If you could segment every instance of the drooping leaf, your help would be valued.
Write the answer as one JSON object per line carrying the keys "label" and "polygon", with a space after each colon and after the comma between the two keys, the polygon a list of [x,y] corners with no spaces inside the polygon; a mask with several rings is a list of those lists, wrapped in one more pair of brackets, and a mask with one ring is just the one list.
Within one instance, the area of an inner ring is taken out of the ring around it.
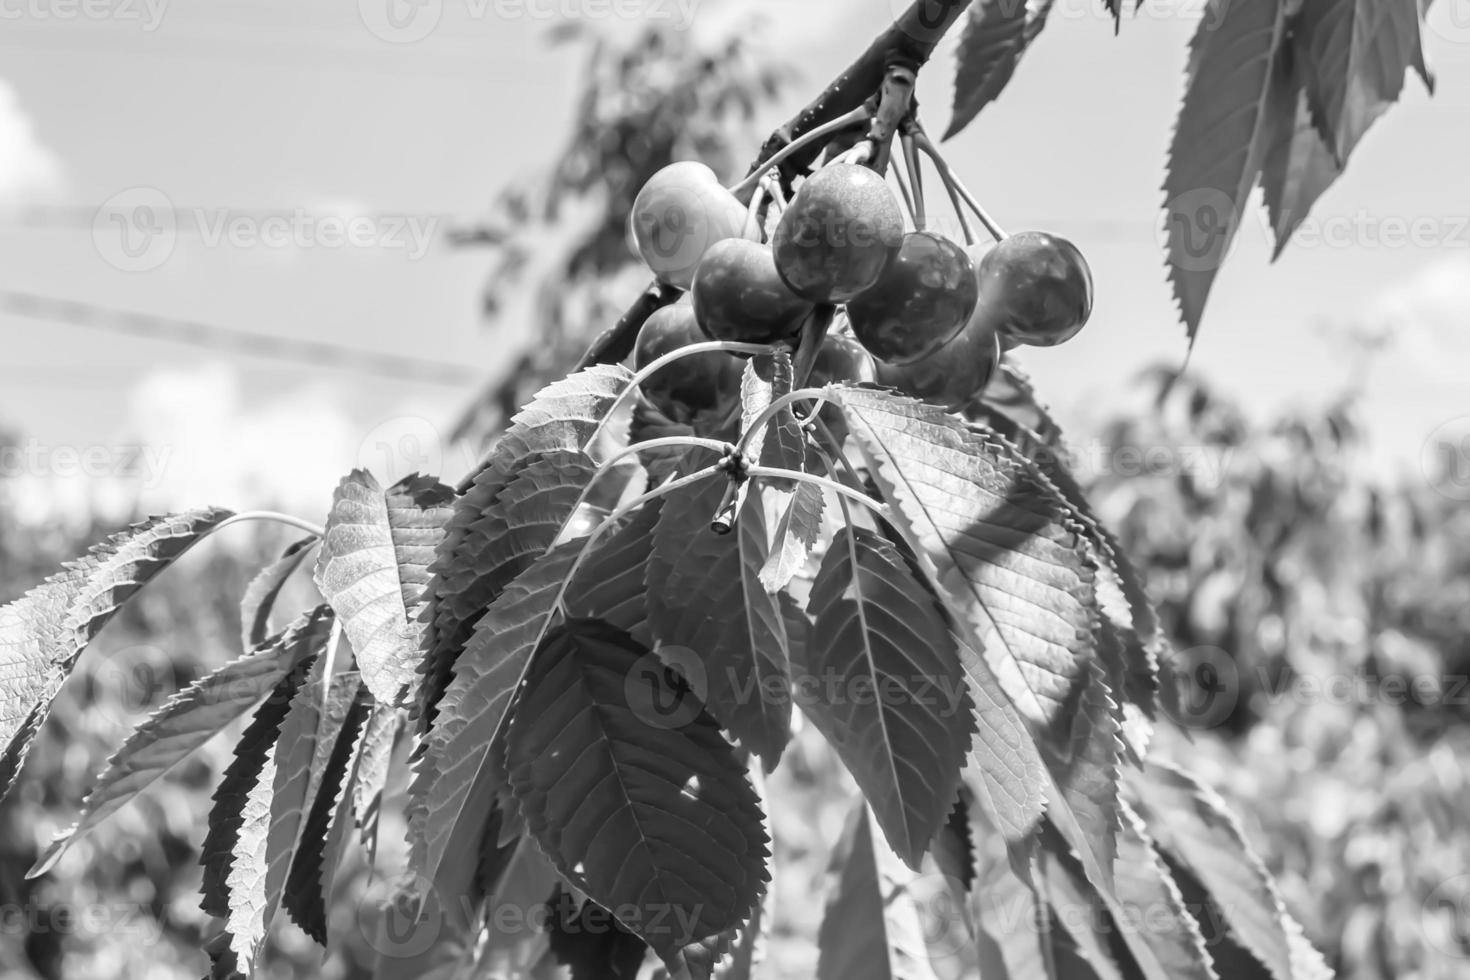
{"label": "drooping leaf", "polygon": [[[742,377],[742,411],[741,432],[746,431],[760,414],[778,398],[789,393],[793,383],[793,367],[790,355],[783,350],[774,353],[753,355],[747,362]],[[747,451],[763,466],[799,471],[803,469],[805,454],[805,438],[790,407],[779,411],[752,441]],[[794,488],[789,480],[771,479],[769,484],[785,492]]]}
{"label": "drooping leaf", "polygon": [[1171,980],[1217,980],[1211,956],[1196,921],[1187,908],[1183,896],[1164,863],[1154,850],[1147,830],[1139,816],[1124,802],[1121,807],[1122,830],[1119,836],[1116,875],[1119,903],[1127,912],[1120,926],[1130,942],[1143,942],[1149,946]]}
{"label": "drooping leaf", "polygon": [[292,697],[271,750],[244,799],[236,837],[228,842],[231,857],[224,892],[227,911],[223,934],[211,948],[215,980],[251,976],[272,921],[283,900],[288,876],[299,846],[305,816],[311,811],[334,747],[362,682],[356,671],[325,677],[325,657],[316,657],[307,678]]}
{"label": "drooping leaf", "polygon": [[767,593],[759,577],[769,555],[763,511],[757,494],[750,493],[738,515],[734,534],[718,535],[709,530],[710,519],[719,506],[726,484],[724,480],[707,480],[668,495],[653,534],[653,550],[646,569],[649,626],[656,650],[673,668],[701,672],[703,677],[689,677],[707,710],[745,746],[760,755],[765,770],[774,770],[789,737],[791,709],[788,641],[779,597]]}
{"label": "drooping leaf", "polygon": [[461,491],[431,569],[424,643],[423,683],[418,701],[419,728],[426,729],[431,724],[436,703],[449,683],[452,666],[479,616],[509,580],[500,569],[489,575],[473,557],[484,553],[499,526],[484,519],[491,506],[523,468],[529,456],[557,452],[586,452],[613,405],[632,379],[631,371],[617,365],[597,365],[545,387],[514,419]]}
{"label": "drooping leaf", "polygon": [[1161,762],[1149,762],[1141,773],[1131,773],[1128,782],[1133,802],[1162,854],[1189,870],[1207,890],[1224,917],[1231,935],[1279,980],[1293,980],[1293,948],[1287,914],[1273,880],[1218,794],[1181,769]]}
{"label": "drooping leaf", "polygon": [[1094,573],[1064,504],[1033,476],[1030,468],[1008,443],[974,430],[939,409],[882,390],[853,388],[835,390],[873,478],[936,569],[945,591],[977,630],[987,663],[1020,713],[1046,733],[1057,734],[1063,708],[1093,651],[1095,631]]}
{"label": "drooping leaf", "polygon": [[946,140],[963,130],[983,108],[998,96],[1010,80],[1023,55],[1044,27],[1054,0],[979,0],[971,9],[959,44],[951,121],[944,136]]}
{"label": "drooping leaf", "polygon": [[409,476],[385,492],[370,473],[355,469],[337,487],[314,572],[315,582],[334,610],[355,654],[364,682],[377,700],[386,705],[396,705],[414,676],[419,658],[422,626],[417,619],[428,577],[428,568],[450,515],[453,491],[429,477]]}
{"label": "drooping leaf", "polygon": [[1400,97],[1408,69],[1423,63],[1420,33],[1420,13],[1417,0],[1303,0],[1294,25],[1295,52],[1299,55],[1304,85],[1313,120],[1340,165],[1344,165],[1368,127]]}
{"label": "drooping leaf", "polygon": [[571,980],[637,980],[648,946],[607,911],[588,902],[576,900],[564,887],[559,887],[549,904],[548,929],[549,947],[557,962],[568,968]]}
{"label": "drooping leaf", "polygon": [[974,831],[975,884],[970,893],[970,914],[978,925],[982,976],[988,979],[991,975],[1013,978],[1050,978],[1047,953],[1050,925],[1046,912],[1028,878],[1035,877],[1034,856],[1028,857],[1022,873],[1013,867],[1014,859],[1004,844],[980,821]]}
{"label": "drooping leaf", "polygon": [[1315,202],[1341,175],[1342,169],[1312,118],[1307,95],[1301,78],[1300,57],[1293,53],[1288,57],[1280,58],[1274,71],[1268,115],[1267,149],[1260,180],[1275,241],[1273,261],[1279,258],[1296,230],[1306,218]]}
{"label": "drooping leaf", "polygon": [[582,618],[597,618],[628,632],[643,642],[650,642],[647,623],[648,607],[645,582],[647,566],[653,550],[654,536],[664,502],[662,498],[655,498],[637,509],[615,530],[605,535],[603,541],[594,547],[568,589],[566,603],[569,614]]}
{"label": "drooping leaf", "polygon": [[1068,456],[1059,427],[1036,398],[1028,379],[1016,372],[1007,372],[1013,389],[1023,394],[1040,429],[1031,429],[1008,414],[986,405],[978,407],[974,419],[1015,446],[1018,453],[1033,467],[1034,476],[1065,504],[1068,516],[1084,533],[1089,557],[1097,570],[1096,589],[1099,613],[1113,628],[1117,654],[1122,658],[1116,667],[1123,684],[1114,690],[1152,718],[1156,710],[1161,659],[1167,649],[1167,641],[1139,571],[1127,557],[1119,540],[1097,517],[1066,461]]}
{"label": "drooping leaf", "polygon": [[669,963],[684,946],[728,931],[748,917],[765,888],[767,845],[756,795],[714,720],[701,711],[679,727],[669,727],[652,708],[653,699],[679,695],[630,682],[630,672],[650,652],[626,633],[596,621],[572,620],[552,632],[538,652],[507,732],[507,766],[510,784],[532,835],[560,873],[619,919]]}
{"label": "drooping leaf", "polygon": [[1285,0],[1238,3],[1231,0],[1211,0],[1191,43],[1190,71],[1169,154],[1164,190],[1165,194],[1168,274],[1191,344],[1195,338],[1209,291],[1238,229],[1251,190],[1265,158],[1273,65],[1283,49],[1286,25]]}
{"label": "drooping leaf", "polygon": [[228,510],[213,508],[148,519],[112,536],[16,600],[0,608],[0,800],[7,794],[53,701],[82,651],[128,598],[209,531],[232,515]]}
{"label": "drooping leaf", "polygon": [[374,705],[365,681],[335,686],[332,692],[344,702],[351,698],[334,739],[325,731],[318,747],[329,746],[329,752],[324,762],[299,835],[299,844],[291,861],[283,892],[283,905],[291,920],[320,945],[327,945],[327,914],[342,839],[351,819],[349,808],[343,806],[344,796],[351,791],[356,772],[361,733]]}
{"label": "drooping leaf", "polygon": [[292,543],[275,562],[261,570],[248,585],[241,602],[241,619],[242,649],[250,652],[269,638],[269,622],[276,600],[288,580],[305,559],[319,539],[314,533]]}
{"label": "drooping leaf", "polygon": [[119,809],[275,689],[282,678],[320,650],[329,632],[332,614],[324,605],[301,618],[263,647],[225,665],[175,695],[136,730],[112,757],[85,799],[77,825],[58,835],[28,874],[32,878],[49,871],[70,844]]}
{"label": "drooping leaf", "polygon": [[918,581],[897,549],[880,535],[850,525],[835,536],[813,586],[807,610],[815,621],[795,676],[834,681],[817,687],[822,694],[803,703],[804,711],[837,752],[866,797],[891,847],[910,866],[916,868],[955,799],[961,769],[975,729],[973,704],[948,623],[936,599]]}
{"label": "drooping leaf", "polygon": [[1077,691],[1071,722],[1071,742],[1064,754],[1053,749],[1045,750],[1057,789],[1088,840],[1089,849],[1103,869],[1112,869],[1116,864],[1119,817],[1118,784],[1121,746],[1117,709],[1101,665],[1095,661],[1089,664],[1086,684]]}
{"label": "drooping leaf", "polygon": [[359,739],[357,777],[351,785],[352,810],[362,843],[367,850],[369,863],[375,862],[379,818],[395,742],[404,720],[402,711],[376,704],[363,726]]}
{"label": "drooping leaf", "polygon": [[201,908],[210,915],[226,919],[226,927],[208,947],[212,962],[211,977],[220,978],[248,975],[276,905],[264,887],[269,855],[267,841],[270,822],[270,800],[274,789],[281,732],[301,691],[309,689],[309,674],[320,661],[320,647],[314,655],[285,676],[258,710],[236,747],[236,755],[215,794],[200,862],[204,865]]}
{"label": "drooping leaf", "polygon": [[916,875],[872,833],[868,808],[858,802],[832,855],[826,906],[818,938],[817,980],[938,980],[926,948],[923,920],[911,889]]}
{"label": "drooping leaf", "polygon": [[[1055,955],[1061,938],[1066,938],[1072,956],[1083,963],[1098,980],[1123,980],[1131,975],[1138,975],[1138,970],[1119,932],[1118,920],[1108,913],[1090,886],[1081,870],[1067,855],[1043,853],[1038,862],[1038,872],[1035,879],[1041,900],[1051,911],[1052,929],[1052,950]],[[1132,921],[1125,916],[1122,921],[1127,924]],[[1154,915],[1163,910],[1149,909]],[[1124,906],[1120,895],[1119,906]]]}
{"label": "drooping leaf", "polygon": [[785,588],[806,562],[812,548],[821,534],[825,500],[820,488],[808,482],[801,482],[791,494],[772,494],[787,499],[775,526],[771,552],[761,572],[761,581],[767,591],[774,594]]}
{"label": "drooping leaf", "polygon": [[491,748],[501,737],[510,704],[535,651],[550,630],[556,605],[586,539],[577,539],[553,550],[510,585],[481,617],[463,655],[458,659],[452,683],[441,701],[440,714],[422,757],[424,764],[415,771],[413,794],[422,801],[422,811],[409,817],[420,822],[421,829],[411,829],[411,865],[417,874],[451,895],[457,892],[447,881],[472,880],[469,855],[479,853],[483,824],[497,795]]}

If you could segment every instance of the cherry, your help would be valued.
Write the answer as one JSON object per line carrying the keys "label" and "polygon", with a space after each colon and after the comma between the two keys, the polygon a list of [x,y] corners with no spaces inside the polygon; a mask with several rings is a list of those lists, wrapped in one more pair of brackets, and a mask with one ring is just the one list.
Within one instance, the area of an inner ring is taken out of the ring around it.
{"label": "cherry", "polygon": [[794,338],[813,306],[795,295],[783,282],[777,273],[771,248],[745,239],[732,238],[717,242],[710,247],[695,274],[692,289],[694,315],[706,335],[711,339],[763,344]]}
{"label": "cherry", "polygon": [[1001,332],[1007,343],[1054,347],[1076,335],[1086,323],[1092,309],[1093,289],[1090,268],[1081,253],[1070,241],[1042,232],[1015,233],[997,243],[979,262],[979,283],[981,295],[1001,313]]}
{"label": "cherry", "polygon": [[819,387],[832,383],[869,382],[876,380],[876,365],[872,356],[861,344],[850,338],[837,334],[828,334],[816,356],[806,386]]}
{"label": "cherry", "polygon": [[[699,414],[726,407],[739,397],[743,367],[739,359],[717,350],[688,356],[663,367],[641,383],[641,391],[649,402],[672,421],[689,423]],[[646,320],[637,337],[634,355],[635,368],[641,370],[660,357],[689,345],[708,340],[698,327],[691,302],[686,297],[673,304],[659,309]]]}
{"label": "cherry", "polygon": [[896,199],[881,176],[866,167],[850,164],[833,164],[820,169],[800,186],[778,224],[772,240],[776,264],[783,280],[795,293],[814,303],[846,303],[873,285],[898,252],[903,236],[903,219]]}
{"label": "cherry", "polygon": [[[685,161],[666,166],[652,176],[636,196],[630,218],[634,240],[641,257],[661,282],[685,290],[689,288],[699,262],[710,247],[720,240],[743,236],[748,210],[721,185],[713,171],[701,162]],[[759,236],[759,230],[753,227],[752,234]]]}
{"label": "cherry", "polygon": [[876,358],[896,365],[917,360],[938,349],[959,332],[975,309],[978,293],[975,267],[966,252],[957,244],[934,232],[920,231],[905,235],[898,255],[873,287],[848,303],[847,310],[854,334]]}
{"label": "cherry", "polygon": [[[993,300],[990,294],[981,292],[970,317],[958,333],[933,352],[915,361],[901,365],[878,362],[877,380],[881,383],[950,410],[957,410],[986,387],[998,366],[1006,345],[1001,330],[1005,313]],[[969,248],[968,255],[975,265],[977,278],[986,253],[983,246]]]}

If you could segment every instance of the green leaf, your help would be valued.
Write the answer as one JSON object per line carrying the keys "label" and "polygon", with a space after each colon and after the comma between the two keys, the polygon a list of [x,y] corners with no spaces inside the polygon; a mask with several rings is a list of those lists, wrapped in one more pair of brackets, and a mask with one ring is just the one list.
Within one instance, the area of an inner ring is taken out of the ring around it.
{"label": "green leaf", "polygon": [[1100,665],[1095,661],[1089,665],[1087,683],[1078,691],[1072,715],[1071,742],[1065,755],[1048,749],[1044,754],[1048,757],[1056,787],[1086,837],[1089,850],[1103,870],[1111,870],[1116,865],[1119,812],[1118,789],[1120,751],[1119,724],[1115,717],[1118,709]]}
{"label": "green leaf", "polygon": [[0,748],[0,800],[7,794],[57,693],[72,670],[80,653],[128,598],[208,532],[232,514],[226,510],[215,508],[150,518],[112,536],[15,601],[0,608]]}
{"label": "green leaf", "polygon": [[283,889],[283,906],[293,922],[320,945],[327,946],[327,913],[345,828],[351,819],[350,804],[344,806],[344,798],[351,790],[357,768],[361,734],[373,707],[373,701],[364,681],[359,683],[360,675],[352,674],[348,682],[333,687],[331,695],[346,704],[339,730],[333,739],[329,728],[319,737],[317,759],[321,758],[320,748],[329,747],[329,753],[322,762],[319,775],[315,775],[316,759],[313,763],[316,784]]}
{"label": "green leaf", "polygon": [[832,857],[826,906],[818,937],[819,955],[816,973],[817,980],[939,980],[928,955],[923,922],[912,888],[915,874],[872,834],[868,810],[861,802],[853,812]]}
{"label": "green leaf", "polygon": [[78,823],[56,837],[26,877],[35,877],[48,872],[74,840],[78,839],[168,772],[274,689],[282,678],[320,650],[329,631],[332,618],[330,610],[323,605],[297,621],[263,647],[221,667],[174,696],[137,729],[111,758],[85,799]]}
{"label": "green leaf", "polygon": [[1179,890],[1163,861],[1154,850],[1148,832],[1141,818],[1124,802],[1121,811],[1123,821],[1118,843],[1116,878],[1119,903],[1128,913],[1119,925],[1129,943],[1146,943],[1172,980],[1218,980],[1204,939]]}
{"label": "green leaf", "polygon": [[727,482],[714,478],[673,492],[666,499],[653,535],[653,550],[646,573],[649,626],[658,655],[689,678],[706,709],[746,747],[759,755],[767,772],[774,769],[790,735],[789,645],[779,597],[767,593],[759,577],[768,557],[764,517],[758,494],[749,493],[731,535],[717,535],[709,529],[710,518],[719,506]]}
{"label": "green leaf", "polygon": [[639,676],[634,669],[650,652],[626,633],[596,621],[572,620],[552,632],[539,650],[509,727],[506,760],[510,784],[532,835],[560,873],[650,945],[667,962],[674,961],[683,947],[730,930],[748,917],[765,888],[767,851],[758,802],[743,770],[712,718],[700,711],[679,727],[669,727],[652,705],[679,692],[662,688],[654,675]]}
{"label": "green leaf", "polygon": [[259,706],[235,747],[234,757],[213,797],[214,803],[207,821],[208,830],[201,852],[201,863],[204,867],[201,907],[210,916],[225,917],[230,914],[229,882],[236,858],[236,847],[241,837],[246,803],[260,782],[274,750],[282,724],[296,694],[306,682],[309,673],[329,639],[331,618],[326,616],[310,632],[301,634],[307,656],[278,681],[268,697]]}
{"label": "green leaf", "polygon": [[1306,218],[1315,202],[1341,175],[1342,169],[1312,119],[1307,95],[1301,78],[1299,57],[1279,58],[1274,72],[1267,119],[1267,149],[1260,180],[1275,241],[1273,261],[1280,257],[1294,232]]}
{"label": "green leaf", "polygon": [[1400,97],[1408,70],[1423,63],[1420,30],[1420,13],[1417,0],[1303,0],[1294,25],[1295,49],[1300,58],[1305,89],[1313,118],[1339,165],[1343,165],[1370,125]]}
{"label": "green leaf", "polygon": [[315,580],[323,596],[333,608],[354,651],[365,683],[376,699],[386,705],[396,705],[415,674],[421,640],[418,613],[428,578],[428,568],[451,512],[452,490],[429,477],[410,476],[385,492],[370,473],[356,469],[337,486],[315,569]]}
{"label": "green leaf", "polygon": [[359,737],[357,776],[351,787],[352,812],[371,865],[375,861],[379,820],[384,790],[386,785],[395,742],[404,722],[404,715],[402,711],[375,704]]}
{"label": "green leaf", "polygon": [[1293,943],[1290,937],[1289,919],[1273,880],[1218,794],[1184,771],[1162,762],[1149,762],[1141,773],[1131,774],[1128,783],[1132,799],[1161,852],[1190,871],[1204,886],[1228,923],[1230,934],[1279,980],[1293,980]]}
{"label": "green leaf", "polygon": [[645,579],[654,544],[654,535],[664,503],[663,498],[655,498],[631,513],[591,551],[567,591],[566,606],[569,614],[581,618],[597,618],[628,632],[643,642],[650,642],[648,634],[648,603]]}
{"label": "green leaf", "polygon": [[309,535],[290,545],[275,562],[260,571],[248,585],[241,602],[241,621],[242,649],[249,652],[264,643],[270,637],[269,622],[276,600],[289,578],[306,558],[310,550],[320,539],[315,535]]}
{"label": "green leaf", "polygon": [[457,665],[453,679],[441,702],[440,714],[415,773],[412,795],[421,802],[419,813],[411,813],[412,869],[446,895],[462,894],[473,876],[469,855],[479,853],[484,821],[495,801],[498,781],[492,766],[492,747],[501,739],[510,704],[535,651],[551,629],[553,615],[573,565],[585,546],[585,538],[555,548],[518,578],[487,608]]}
{"label": "green leaf", "polygon": [[1041,31],[1054,0],[979,0],[971,9],[959,43],[952,116],[943,139],[949,139],[964,129],[984,107],[998,96],[1010,80],[1023,55]]}
{"label": "green leaf", "polygon": [[1094,573],[1068,511],[1009,444],[968,428],[961,420],[914,400],[874,389],[833,389],[877,485],[895,507],[894,518],[906,527],[936,568],[944,590],[977,631],[987,664],[1021,714],[1046,733],[1060,734],[1065,704],[1095,646]]}
{"label": "green leaf", "polygon": [[801,482],[790,495],[772,491],[773,498],[786,500],[773,532],[774,543],[767,561],[760,574],[761,580],[767,591],[774,594],[784,589],[807,562],[812,549],[821,534],[826,499],[820,488],[808,482]]}
{"label": "green leaf", "polygon": [[532,456],[556,452],[587,452],[599,427],[633,376],[622,366],[597,365],[545,387],[513,420],[475,472],[457,500],[431,569],[432,577],[427,594],[424,675],[418,703],[419,727],[425,731],[432,723],[435,705],[449,683],[453,663],[473,630],[475,621],[513,576],[504,569],[485,569],[477,559],[503,529],[486,515],[499,496],[515,480]]}
{"label": "green leaf", "polygon": [[1250,191],[1265,160],[1272,68],[1283,48],[1286,28],[1285,0],[1255,0],[1246,4],[1229,0],[1211,0],[1191,44],[1191,69],[1169,154],[1165,190],[1168,273],[1191,344],[1195,338],[1209,291],[1238,229]]}
{"label": "green leaf", "polygon": [[975,729],[973,704],[947,620],[935,597],[916,579],[901,554],[890,542],[865,529],[849,526],[835,536],[812,587],[808,610],[815,622],[796,672],[797,678],[817,680],[817,697],[803,699],[803,709],[837,752],[866,797],[891,847],[915,869],[955,800],[960,772]]}
{"label": "green leaf", "polygon": [[222,938],[212,948],[215,977],[251,977],[270,926],[285,894],[289,874],[299,847],[305,817],[311,810],[321,787],[333,749],[362,683],[356,671],[324,677],[325,657],[315,658],[311,674],[293,695],[268,757],[245,797],[237,836],[231,843],[232,858],[226,883],[227,916]]}

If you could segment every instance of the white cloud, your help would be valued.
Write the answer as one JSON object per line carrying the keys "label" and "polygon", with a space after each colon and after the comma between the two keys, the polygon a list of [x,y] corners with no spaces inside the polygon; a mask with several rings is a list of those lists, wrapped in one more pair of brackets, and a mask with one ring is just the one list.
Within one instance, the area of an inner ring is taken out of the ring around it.
{"label": "white cloud", "polygon": [[30,118],[25,114],[13,89],[6,81],[0,79],[0,204],[9,204],[34,196],[51,196],[62,185],[62,170],[58,157],[40,142]]}

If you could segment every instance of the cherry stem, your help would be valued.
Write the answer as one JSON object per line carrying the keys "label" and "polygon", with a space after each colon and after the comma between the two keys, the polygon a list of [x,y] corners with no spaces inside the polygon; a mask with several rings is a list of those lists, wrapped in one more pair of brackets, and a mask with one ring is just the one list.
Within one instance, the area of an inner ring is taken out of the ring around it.
{"label": "cherry stem", "polygon": [[730,479],[710,524],[712,532],[721,535],[727,535],[733,530],[739,514],[744,506],[749,486],[748,479]]}
{"label": "cherry stem", "polygon": [[774,400],[754,418],[741,435],[736,445],[736,450],[742,454],[746,451],[756,435],[774,418],[783,410],[800,401],[814,400],[813,412],[822,404],[831,400],[825,388],[801,388],[788,393]]}
{"label": "cherry stem", "polygon": [[[646,503],[689,485],[720,473],[719,465],[712,465],[687,476],[672,481],[645,493],[617,507],[599,522],[588,536],[576,558],[561,583],[554,605],[565,617],[568,613],[564,605],[565,595],[587,557],[606,530],[628,513]],[[543,556],[553,550],[554,544],[543,551]]]}
{"label": "cherry stem", "polygon": [[768,174],[760,181],[760,186],[765,189],[768,196],[773,202],[779,213],[784,211],[788,203],[782,190],[778,179],[771,174],[779,172],[768,172]]}
{"label": "cherry stem", "polygon": [[944,181],[953,192],[958,194],[973,211],[994,239],[998,241],[1002,240],[1008,236],[990,216],[953,172],[927,135],[920,129],[914,137],[919,149],[929,156]]}
{"label": "cherry stem", "polygon": [[861,479],[846,454],[842,452],[840,443],[828,425],[821,419],[820,415],[813,415],[813,422],[821,438],[825,440],[828,445],[827,450],[823,452],[824,457],[828,459],[829,463],[834,460],[840,461],[845,472],[855,488],[861,489],[863,484]]}
{"label": "cherry stem", "polygon": [[900,168],[895,167],[892,171],[906,209],[917,229],[918,219],[913,200],[906,180]]}
{"label": "cherry stem", "polygon": [[814,128],[788,144],[770,158],[762,162],[761,168],[737,184],[729,188],[731,194],[739,198],[752,192],[766,173],[814,142],[825,139],[842,130],[863,123],[872,117],[872,113],[863,105],[839,117]]}
{"label": "cherry stem", "polygon": [[967,246],[973,246],[976,242],[975,234],[965,214],[964,203],[954,185],[946,180],[940,180],[949,197],[952,208],[960,225]]}
{"label": "cherry stem", "polygon": [[714,440],[691,436],[673,436],[639,442],[625,447],[612,455],[599,465],[580,492],[569,513],[574,514],[587,500],[597,482],[621,460],[645,451],[653,451],[666,448],[697,447],[707,448],[723,454],[728,449],[728,444]]}
{"label": "cherry stem", "polygon": [[289,526],[321,538],[325,533],[324,528],[303,519],[284,513],[263,510],[238,513],[222,521],[207,533],[211,535],[233,525],[255,521],[271,521]]}
{"label": "cherry stem", "polygon": [[642,382],[662,368],[682,358],[701,353],[719,352],[755,354],[769,352],[772,348],[768,345],[759,345],[728,341],[708,341],[685,346],[660,357],[633,375],[629,383],[616,397],[602,418],[596,425],[581,449],[585,453],[589,453],[609,421],[614,417],[623,404],[637,392]]}
{"label": "cherry stem", "polygon": [[926,224],[925,204],[920,163],[911,134],[905,134],[900,137],[905,166],[909,174],[913,189],[915,213],[914,218],[916,230],[924,232]]}
{"label": "cherry stem", "polygon": [[750,466],[748,472],[752,478],[782,479],[811,484],[836,494],[840,497],[857,501],[887,521],[891,519],[891,513],[887,505],[870,497],[866,494],[834,480],[813,474],[776,467]]}
{"label": "cherry stem", "polygon": [[757,233],[757,241],[763,240],[764,236],[762,232],[759,212],[766,199],[770,182],[763,177],[757,184],[748,207],[742,229],[742,237],[748,238],[753,227]]}

